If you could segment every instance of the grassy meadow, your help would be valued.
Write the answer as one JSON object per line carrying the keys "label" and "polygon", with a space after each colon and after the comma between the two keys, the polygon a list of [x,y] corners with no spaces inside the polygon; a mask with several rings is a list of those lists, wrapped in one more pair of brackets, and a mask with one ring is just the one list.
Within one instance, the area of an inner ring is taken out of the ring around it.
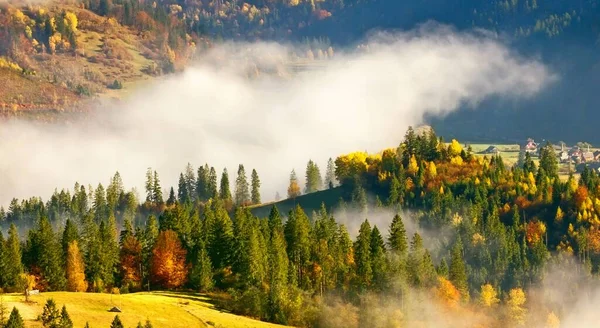
{"label": "grassy meadow", "polygon": [[[7,294],[3,295],[4,303],[9,311],[16,306],[25,321],[26,327],[42,327],[41,321],[36,320],[43,310],[46,299],[53,298],[60,309],[65,304],[75,327],[84,327],[87,321],[92,328],[108,328],[116,314],[120,317],[125,327],[136,327],[138,322],[144,323],[148,318],[155,328],[184,327],[212,327],[235,328],[263,328],[286,327],[279,325],[271,324],[221,311],[215,307],[210,297],[203,294],[164,292],[145,292],[117,295],[98,293],[49,292],[31,296],[29,304],[24,302],[24,296],[19,294]],[[120,314],[107,311],[115,305],[122,310]]]}

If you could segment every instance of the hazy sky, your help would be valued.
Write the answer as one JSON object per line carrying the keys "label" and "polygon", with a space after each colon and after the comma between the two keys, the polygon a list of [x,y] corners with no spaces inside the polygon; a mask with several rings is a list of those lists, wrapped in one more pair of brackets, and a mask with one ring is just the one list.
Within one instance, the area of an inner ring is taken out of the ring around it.
{"label": "hazy sky", "polygon": [[431,24],[406,33],[380,34],[366,40],[370,51],[340,51],[319,70],[305,73],[284,80],[264,75],[253,79],[247,78],[246,71],[255,65],[274,67],[286,61],[291,46],[268,43],[222,45],[202,56],[194,66],[136,93],[116,108],[100,108],[101,113],[97,119],[68,127],[58,127],[13,121],[0,127],[0,204],[7,204],[12,197],[42,196],[46,200],[55,188],[72,188],[75,181],[86,184],[107,183],[115,171],[119,170],[127,187],[136,186],[142,195],[146,167],[152,167],[159,172],[164,188],[176,184],[178,175],[190,161],[195,167],[206,162],[220,172],[226,165],[234,182],[238,163],[243,163],[248,173],[256,167],[263,184],[263,200],[273,200],[276,190],[285,196],[290,170],[295,168],[299,177],[303,177],[306,161],[313,159],[324,169],[327,158],[358,150],[376,151],[398,145],[408,126],[421,124],[424,114],[444,114],[455,110],[462,104],[475,104],[492,95],[517,98],[532,96],[553,79],[552,73],[541,62],[519,56],[501,43],[482,35],[456,32],[449,28]]}

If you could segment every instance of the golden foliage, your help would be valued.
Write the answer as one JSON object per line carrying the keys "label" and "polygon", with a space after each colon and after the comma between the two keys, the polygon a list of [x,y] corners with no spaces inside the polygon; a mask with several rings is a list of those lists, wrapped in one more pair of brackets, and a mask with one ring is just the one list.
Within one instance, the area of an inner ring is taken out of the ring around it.
{"label": "golden foliage", "polygon": [[79,249],[77,241],[72,241],[74,242],[69,243],[67,251],[66,276],[67,280],[67,290],[73,292],[86,292],[88,285],[85,279],[85,275],[84,262],[82,256]]}
{"label": "golden foliage", "polygon": [[474,233],[472,237],[472,244],[475,246],[482,244],[485,242],[485,237],[478,233]]}
{"label": "golden foliage", "polygon": [[460,166],[463,164],[463,160],[462,157],[458,156],[453,156],[455,157],[452,157],[450,162],[455,165]]}
{"label": "golden foliage", "polygon": [[67,12],[65,15],[65,24],[67,27],[71,32],[75,32],[77,31],[78,21],[77,15],[71,12]]}
{"label": "golden foliage", "polygon": [[491,307],[499,303],[499,300],[497,296],[497,292],[492,285],[488,283],[481,286],[481,290],[479,302],[485,307]]}
{"label": "golden foliage", "polygon": [[5,68],[16,71],[21,72],[22,70],[22,68],[17,64],[13,62],[9,59],[5,57],[0,57],[0,68]]}
{"label": "golden foliage", "polygon": [[588,198],[588,191],[587,187],[583,186],[579,186],[576,191],[574,195],[574,197],[575,203],[578,209],[583,209],[583,206]]}
{"label": "golden foliage", "polygon": [[560,207],[560,205],[557,209],[555,216],[555,222],[559,223],[562,222],[562,221],[564,217],[564,213]]}
{"label": "golden foliage", "polygon": [[164,288],[170,289],[179,287],[185,283],[188,269],[186,263],[186,251],[182,248],[181,243],[176,233],[171,230],[167,230],[160,233],[157,241],[152,252],[152,257],[151,270],[153,282]]}
{"label": "golden foliage", "polygon": [[438,277],[438,286],[436,290],[438,298],[442,300],[444,304],[451,308],[455,308],[458,306],[461,296],[459,290],[447,279],[443,277]]}
{"label": "golden foliage", "polygon": [[546,231],[546,226],[543,222],[535,220],[536,221],[531,221],[527,223],[526,230],[526,237],[527,241],[530,245],[532,244],[536,244],[545,235]]}
{"label": "golden foliage", "polygon": [[560,326],[560,321],[558,317],[554,312],[550,312],[547,317],[545,328],[559,328]]}
{"label": "golden foliage", "polygon": [[419,167],[415,156],[413,155],[411,155],[408,166],[407,171],[411,174],[415,176],[418,171]]}
{"label": "golden foliage", "polygon": [[517,325],[521,326],[525,324],[526,312],[524,305],[526,301],[526,297],[524,291],[520,288],[515,288],[510,290],[509,295],[507,302],[509,318]]}
{"label": "golden foliage", "polygon": [[428,164],[427,169],[427,176],[431,179],[435,178],[437,175],[437,169],[435,163],[432,161]]}
{"label": "golden foliage", "polygon": [[448,147],[448,152],[451,157],[460,156],[461,153],[463,149],[459,142],[455,139],[452,139],[452,140],[449,146]]}

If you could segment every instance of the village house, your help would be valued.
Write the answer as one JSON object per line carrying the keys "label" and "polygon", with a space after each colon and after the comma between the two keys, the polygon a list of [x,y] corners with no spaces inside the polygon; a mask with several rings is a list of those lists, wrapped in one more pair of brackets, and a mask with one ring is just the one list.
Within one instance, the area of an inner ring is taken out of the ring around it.
{"label": "village house", "polygon": [[534,139],[529,138],[525,144],[523,145],[522,146],[522,150],[523,149],[528,153],[536,153],[538,149],[538,145],[539,144],[535,143]]}

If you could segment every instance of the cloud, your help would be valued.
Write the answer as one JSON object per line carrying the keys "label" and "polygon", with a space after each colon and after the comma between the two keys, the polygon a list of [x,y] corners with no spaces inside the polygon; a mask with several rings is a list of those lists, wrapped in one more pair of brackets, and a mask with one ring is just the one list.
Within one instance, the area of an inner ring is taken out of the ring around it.
{"label": "cloud", "polygon": [[[225,166],[233,176],[239,163],[243,163],[248,171],[256,167],[263,183],[263,200],[273,199],[276,191],[285,194],[290,170],[294,168],[301,177],[308,159],[314,159],[323,170],[327,159],[345,152],[360,150],[375,151],[398,144],[408,126],[420,124],[425,114],[444,115],[464,105],[474,106],[489,96],[527,97],[536,93],[554,78],[541,62],[520,57],[503,44],[485,35],[457,31],[445,26],[428,24],[411,32],[372,35],[358,50],[338,51],[333,59],[319,62],[320,68],[292,75],[285,67],[294,46],[271,43],[231,43],[216,47],[199,58],[198,64],[136,93],[119,105],[99,107],[93,119],[66,127],[11,121],[0,126],[0,203],[5,204],[13,197],[48,196],[55,188],[71,187],[75,181],[86,184],[106,182],[118,169],[127,185],[142,188],[146,168],[151,166],[158,171],[165,187],[176,184],[178,175],[189,161],[196,167],[206,162],[220,170]],[[257,71],[272,73],[248,77]]]}

